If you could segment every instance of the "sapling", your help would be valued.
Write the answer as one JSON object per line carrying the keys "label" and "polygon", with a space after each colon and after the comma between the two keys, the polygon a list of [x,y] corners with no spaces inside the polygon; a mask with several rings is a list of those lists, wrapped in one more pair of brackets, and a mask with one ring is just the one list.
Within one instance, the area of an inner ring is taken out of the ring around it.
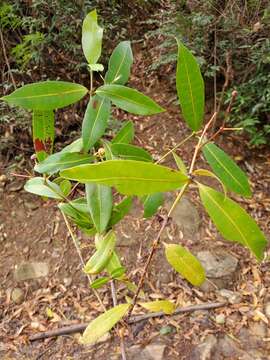
{"label": "sapling", "polygon": [[[80,339],[83,344],[93,344],[123,318],[129,318],[135,306],[153,257],[158,247],[163,246],[167,261],[179,274],[194,286],[200,286],[205,280],[205,270],[197,258],[185,247],[180,244],[161,244],[160,239],[174,208],[191,185],[197,188],[202,203],[214,224],[225,239],[236,242],[249,249],[258,260],[262,260],[267,243],[266,239],[254,220],[234,201],[228,197],[228,190],[244,197],[251,197],[251,191],[247,176],[229,156],[213,142],[219,132],[227,130],[224,125],[213,136],[212,127],[218,113],[214,113],[204,126],[204,82],[196,59],[181,41],[177,39],[178,51],[176,86],[183,119],[191,130],[189,135],[155,162],[149,152],[142,148],[131,144],[134,138],[134,127],[132,121],[125,122],[119,132],[111,139],[107,135],[108,123],[113,105],[129,113],[148,116],[166,111],[161,106],[144,94],[126,85],[128,81],[133,60],[132,49],[129,41],[120,42],[112,53],[104,79],[101,75],[104,69],[103,65],[98,63],[101,54],[103,29],[98,25],[96,10],[88,14],[84,20],[82,30],[82,46],[90,74],[90,84],[89,89],[82,85],[63,81],[46,81],[26,85],[1,98],[10,104],[20,106],[32,112],[33,141],[37,160],[34,170],[39,176],[34,176],[26,182],[24,189],[43,198],[52,198],[56,200],[77,250],[84,271],[103,309],[104,313],[91,322]],[[151,247],[132,301],[117,305],[117,292],[115,281],[130,285],[128,275],[118,255],[115,227],[130,211],[134,197],[138,197],[144,206],[144,217],[148,218],[156,214],[163,201],[163,194],[170,191],[176,192],[175,199],[171,208],[163,220],[159,231]],[[77,102],[86,95],[89,99],[82,123],[81,137],[64,148],[59,152],[53,153],[54,133],[54,111]],[[91,257],[85,263],[81,253],[80,247],[70,222],[89,236],[89,241],[94,242],[95,248]],[[175,304],[168,300],[143,303],[138,304],[149,311],[162,311],[168,315],[175,312]],[[192,138],[198,138],[189,168],[177,154],[177,149]],[[106,309],[96,289],[107,284],[111,285],[114,306],[110,309]],[[222,188],[221,192],[201,182],[204,177],[213,177]],[[201,152],[212,170],[195,167],[198,156]],[[169,156],[173,156],[177,170],[159,164]],[[104,83],[97,88],[93,87],[93,73],[99,73]],[[76,188],[79,184],[85,188],[84,196],[77,197]],[[116,192],[121,196],[121,201],[115,202]]]}

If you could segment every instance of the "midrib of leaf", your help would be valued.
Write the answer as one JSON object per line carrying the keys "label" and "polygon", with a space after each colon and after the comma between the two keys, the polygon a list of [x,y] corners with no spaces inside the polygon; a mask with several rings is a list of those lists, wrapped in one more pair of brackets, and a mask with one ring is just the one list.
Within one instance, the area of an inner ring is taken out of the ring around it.
{"label": "midrib of leaf", "polygon": [[242,232],[237,225],[233,220],[220,206],[208,192],[205,192],[205,193],[212,201],[216,206],[229,220],[239,233],[242,238],[244,243],[248,248],[250,247],[245,237]]}
{"label": "midrib of leaf", "polygon": [[89,157],[84,157],[76,160],[72,160],[63,162],[54,162],[52,165],[56,166],[61,165],[65,165],[71,163],[75,163],[80,162],[80,161],[89,159]]}
{"label": "midrib of leaf", "polygon": [[114,156],[122,158],[127,158],[131,159],[129,158],[138,159],[144,159],[150,161],[150,158],[146,157],[147,156],[133,155],[118,154],[114,154]]}
{"label": "midrib of leaf", "polygon": [[[117,176],[119,177],[115,177],[101,178],[95,179],[91,181],[91,180],[83,178],[80,179],[89,182],[93,182],[111,180],[130,180],[141,181],[139,180],[148,181],[159,182],[176,183],[181,182],[181,180],[175,180],[157,179],[148,178],[132,177],[123,177]],[[179,185],[181,185],[180,183]]]}
{"label": "midrib of leaf", "polygon": [[83,89],[76,89],[74,90],[66,91],[59,93],[52,93],[36,95],[27,96],[19,97],[21,96],[16,97],[12,97],[12,99],[27,99],[36,98],[45,97],[60,96],[72,93],[81,92],[83,92]]}
{"label": "midrib of leaf", "polygon": [[207,149],[210,153],[216,160],[225,171],[231,176],[244,192],[246,192],[242,185],[231,173],[225,166],[222,162],[220,162],[218,158],[215,155],[208,147]]}

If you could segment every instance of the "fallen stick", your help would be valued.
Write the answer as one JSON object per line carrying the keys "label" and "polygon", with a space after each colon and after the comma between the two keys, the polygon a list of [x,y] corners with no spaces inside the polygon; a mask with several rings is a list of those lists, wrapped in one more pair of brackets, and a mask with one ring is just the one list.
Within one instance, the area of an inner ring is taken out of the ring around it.
{"label": "fallen stick", "polygon": [[[215,303],[210,303],[194,305],[176,309],[174,313],[170,315],[168,315],[163,312],[155,312],[142,315],[133,316],[128,320],[128,324],[136,323],[147,319],[165,316],[174,316],[179,314],[203,310],[209,310],[219,308],[228,304],[225,302],[217,302]],[[38,333],[34,335],[29,338],[30,341],[34,341],[58,336],[67,335],[75,333],[84,331],[88,325],[88,323],[83,323],[67,326],[53,330]]]}

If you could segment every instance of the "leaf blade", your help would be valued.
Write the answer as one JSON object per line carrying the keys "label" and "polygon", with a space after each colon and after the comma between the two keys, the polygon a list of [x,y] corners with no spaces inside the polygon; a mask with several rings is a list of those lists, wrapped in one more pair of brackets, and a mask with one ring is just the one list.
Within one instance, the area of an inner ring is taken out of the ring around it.
{"label": "leaf blade", "polygon": [[165,244],[165,252],[167,260],[171,266],[187,280],[193,285],[200,286],[205,280],[205,272],[203,268],[198,259],[185,248],[178,244]]}
{"label": "leaf blade", "polygon": [[134,89],[121,85],[103,85],[96,90],[96,93],[101,96],[105,97],[112,101],[113,104],[126,111],[134,114],[143,115],[151,115],[166,111],[147,96],[141,93]]}
{"label": "leaf blade", "polygon": [[114,50],[109,60],[108,70],[105,76],[105,82],[109,84],[111,83],[123,85],[127,82],[130,74],[130,69],[132,65],[133,61],[133,56],[130,44],[130,41],[121,41]]}
{"label": "leaf blade", "polygon": [[82,46],[84,55],[86,59],[89,64],[96,64],[101,54],[101,50],[103,33],[103,29],[98,25],[97,20],[97,14],[96,9],[87,14],[83,22],[82,29]]}
{"label": "leaf blade", "polygon": [[129,143],[133,141],[134,137],[134,125],[132,121],[129,121],[124,124],[114,138],[111,143]]}
{"label": "leaf blade", "polygon": [[254,220],[246,213],[246,211],[235,202],[222,194],[207,186],[199,184],[199,189],[201,200],[207,212],[219,231],[225,239],[237,242],[245,246],[250,249],[252,253],[256,256],[260,261],[263,257],[264,250],[267,244],[267,241],[265,237]]}
{"label": "leaf blade", "polygon": [[87,154],[82,154],[74,152],[69,153],[67,152],[59,152],[51,155],[39,164],[35,165],[34,170],[42,174],[44,173],[48,173],[53,174],[61,170],[76,166],[78,165],[85,164],[89,163],[94,158]]}
{"label": "leaf blade", "polygon": [[83,147],[85,152],[89,151],[89,150],[101,137],[105,132],[110,114],[110,103],[107,99],[98,97],[99,96],[93,96],[88,104],[84,117],[82,125],[82,129]]}
{"label": "leaf blade", "polygon": [[26,109],[35,110],[45,111],[57,109],[67,106],[80,100],[89,91],[84,86],[74,83],[67,82],[61,81],[44,81],[25,85],[15,91],[9,95],[2,97],[2,100],[6,101],[10,104],[20,106]]}
{"label": "leaf blade", "polygon": [[204,146],[202,150],[205,157],[207,161],[211,167],[214,173],[218,176],[228,189],[232,190],[236,193],[247,197],[251,197],[251,192],[247,177],[240,167],[221,149],[213,143],[209,143]]}
{"label": "leaf blade", "polygon": [[176,307],[175,304],[170,301],[166,300],[156,300],[156,301],[141,303],[139,303],[139,305],[148,310],[152,312],[156,312],[163,311],[164,313],[169,315],[174,313]]}
{"label": "leaf blade", "polygon": [[52,153],[55,134],[54,123],[54,113],[52,110],[48,111],[40,111],[34,110],[32,116],[32,124],[33,140],[35,151],[38,161],[43,161],[46,157]]}
{"label": "leaf blade", "polygon": [[152,163],[129,160],[111,160],[96,164],[84,165],[64,170],[60,173],[62,177],[72,180],[76,180],[83,183],[90,182],[94,182],[109,186],[115,186],[119,192],[125,195],[145,195],[158,192],[163,192],[179,188],[189,181],[188,177],[184,175],[179,171],[175,171],[166,167]]}
{"label": "leaf blade", "polygon": [[144,210],[144,215],[143,213],[144,218],[148,218],[154,215],[157,211],[159,207],[163,204],[164,198],[163,193],[156,193],[154,194],[148,195],[144,198],[143,202]]}
{"label": "leaf blade", "polygon": [[150,162],[152,161],[152,156],[145,150],[141,148],[134,145],[119,143],[113,143],[111,146],[111,150],[113,154],[116,158],[131,160],[143,161]]}
{"label": "leaf blade", "polygon": [[177,69],[176,76],[176,85],[178,96],[182,111],[183,116],[186,122],[190,128],[194,131],[198,131],[202,125],[204,110],[204,84],[203,80],[198,63],[190,51],[177,39],[178,51]]}
{"label": "leaf blade", "polygon": [[25,183],[24,187],[25,191],[41,196],[51,198],[58,199],[62,199],[63,197],[62,191],[58,185],[46,179],[46,180],[42,177],[35,177],[30,179]]}
{"label": "leaf blade", "polygon": [[91,344],[95,343],[98,339],[110,330],[115,324],[121,320],[128,310],[131,304],[120,304],[109,310],[104,313],[92,321],[87,327],[83,334],[80,342],[83,344]]}

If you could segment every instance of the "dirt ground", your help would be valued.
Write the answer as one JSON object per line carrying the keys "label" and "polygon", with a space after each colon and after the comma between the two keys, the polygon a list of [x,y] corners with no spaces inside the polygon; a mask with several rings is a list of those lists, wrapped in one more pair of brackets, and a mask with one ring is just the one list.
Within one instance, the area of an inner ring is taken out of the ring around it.
{"label": "dirt ground", "polygon": [[[28,337],[38,332],[80,322],[87,322],[94,318],[101,310],[82,272],[79,260],[62,218],[53,201],[44,201],[23,191],[24,179],[11,174],[25,174],[24,168],[29,169],[29,153],[25,153],[19,161],[11,158],[7,162],[3,156],[0,173],[7,175],[7,181],[0,188],[0,279],[1,283],[0,298],[0,359],[118,359],[120,355],[119,341],[114,331],[106,341],[90,347],[83,347],[78,344],[78,334],[30,342]],[[224,251],[239,260],[237,270],[222,286],[241,296],[240,300],[216,310],[163,317],[135,324],[125,330],[125,341],[129,359],[149,359],[142,351],[149,346],[160,345],[160,353],[152,359],[211,359],[215,360],[228,359],[270,359],[269,305],[270,301],[270,255],[269,248],[264,261],[259,265],[248,251],[237,245],[223,241],[199,204],[197,193],[192,189],[189,198],[199,212],[200,226],[193,231],[188,231],[171,222],[164,235],[168,242],[180,242],[196,253],[201,250]],[[173,104],[175,90],[169,87],[166,79],[155,78],[151,81],[142,75],[145,73],[143,56],[139,52],[133,69],[134,73],[130,84],[151,96],[167,109],[166,113],[145,118],[119,113],[121,120],[133,118],[136,129],[136,142],[151,151],[155,160],[180,141],[188,132],[180,118],[177,106]],[[245,140],[239,137],[225,134],[217,140],[249,175],[254,195],[252,199],[236,199],[255,217],[263,231],[270,237],[269,219],[270,203],[269,149],[258,151],[249,149]],[[206,290],[194,288],[170,270],[165,261],[161,247],[153,260],[152,268],[144,287],[145,300],[168,298],[181,306],[222,300],[218,294],[219,286]],[[159,217],[148,220],[142,220],[142,207],[136,201],[132,211],[117,228],[119,249],[131,280],[137,282],[151,243],[160,226]],[[42,261],[49,265],[49,275],[38,279],[16,283],[14,272],[16,266],[27,261]],[[77,231],[84,258],[88,258],[92,251],[93,241]],[[110,289],[105,287],[98,290],[106,307],[112,306]],[[191,158],[194,142],[179,149],[179,154],[188,162]],[[14,288],[20,288],[23,293],[23,302],[15,304],[11,295]],[[125,301],[125,297],[133,294],[123,286],[117,285],[119,302]],[[175,166],[170,158],[165,164]],[[134,313],[143,313],[138,306]]]}

